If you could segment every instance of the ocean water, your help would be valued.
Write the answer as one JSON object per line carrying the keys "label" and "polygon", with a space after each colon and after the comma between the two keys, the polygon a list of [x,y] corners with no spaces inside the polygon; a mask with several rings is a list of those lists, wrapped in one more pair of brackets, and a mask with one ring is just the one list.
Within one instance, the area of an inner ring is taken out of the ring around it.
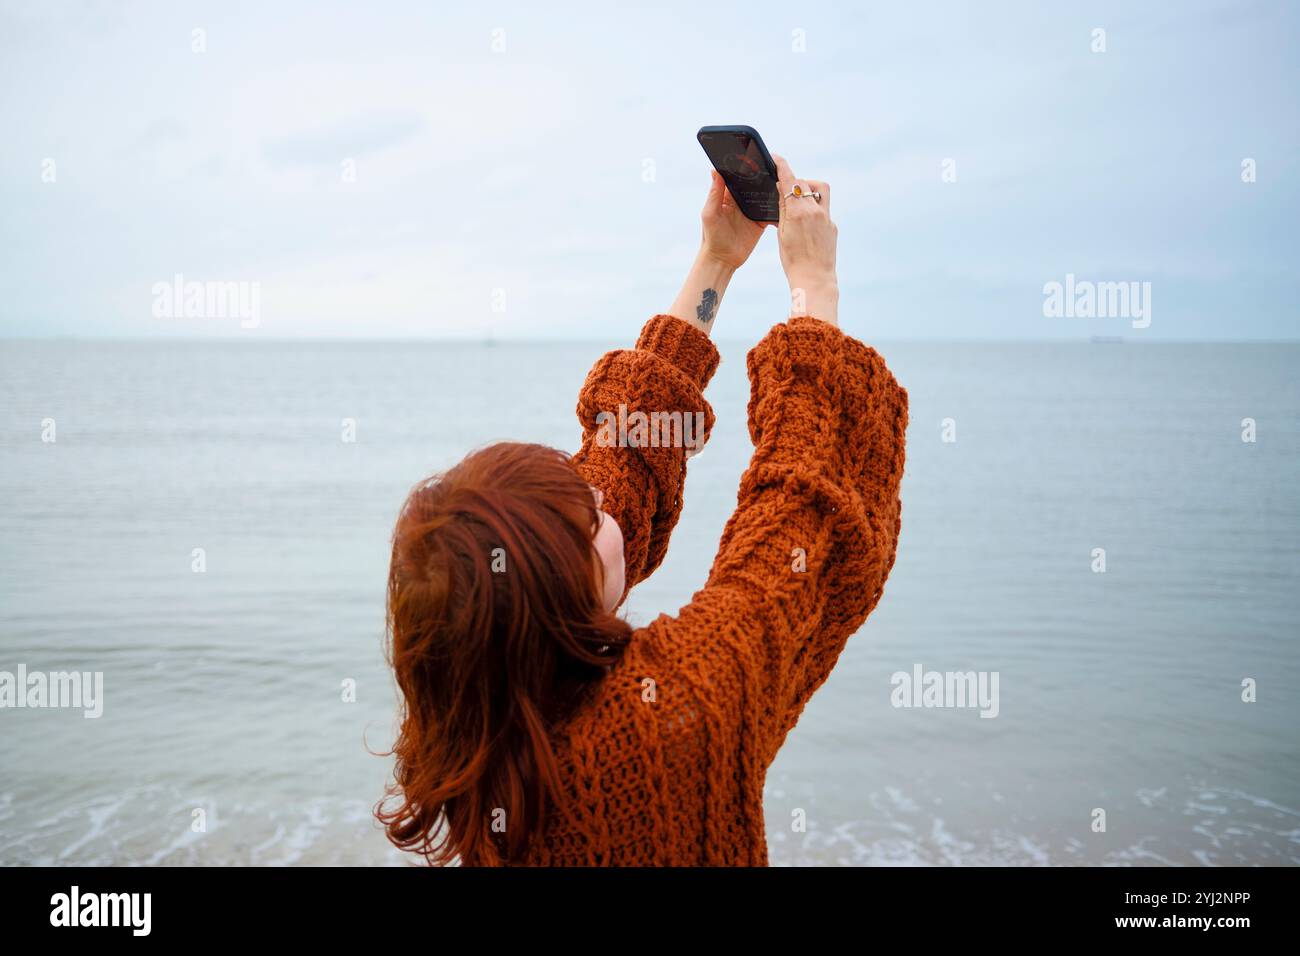
{"label": "ocean water", "polygon": [[[880,346],[912,398],[902,540],[884,599],[811,703],[772,768],[764,798],[773,864],[1294,864],[1300,862],[1300,493],[1300,345],[913,344]],[[409,486],[480,444],[509,437],[574,448],[576,389],[607,343],[537,345],[261,343],[3,343],[0,360],[0,669],[103,671],[105,708],[99,720],[66,709],[0,709],[0,864],[402,864],[370,816],[389,773],[395,697],[382,654],[382,606],[390,526]],[[704,579],[746,461],[744,345],[723,343],[724,362],[708,393],[719,418],[712,444],[691,463],[683,515],[664,566],[629,599],[634,623],[679,608]],[[891,674],[924,670],[998,672],[999,714],[987,720],[976,709],[893,707]],[[1242,442],[1242,419],[1256,420],[1257,441]],[[1241,700],[1245,679],[1256,681],[1256,701]],[[1105,549],[1106,572],[1093,571],[1095,548]],[[355,421],[355,442],[342,441],[344,419]]]}

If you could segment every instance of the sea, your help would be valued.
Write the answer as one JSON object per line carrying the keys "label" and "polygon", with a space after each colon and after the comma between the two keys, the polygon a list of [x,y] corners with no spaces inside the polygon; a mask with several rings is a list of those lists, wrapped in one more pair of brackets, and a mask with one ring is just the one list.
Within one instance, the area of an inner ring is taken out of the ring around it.
{"label": "sea", "polygon": [[[1300,344],[1042,343],[875,343],[911,397],[898,559],[878,608],[854,637],[771,766],[763,798],[772,865],[1274,865],[1300,862]],[[383,599],[392,524],[410,486],[494,439],[526,440],[577,448],[576,395],[587,370],[611,343],[243,341],[4,341],[0,355],[0,671],[101,673],[100,716],[72,708],[0,708],[0,864],[409,865],[372,819],[391,772],[396,701],[384,655]],[[705,579],[749,455],[744,342],[720,342],[724,361],[707,393],[718,419],[711,443],[690,462],[682,516],[663,567],[633,592],[625,609],[633,624],[679,609]],[[905,683],[915,675],[975,675],[997,690],[995,707],[914,696]]]}

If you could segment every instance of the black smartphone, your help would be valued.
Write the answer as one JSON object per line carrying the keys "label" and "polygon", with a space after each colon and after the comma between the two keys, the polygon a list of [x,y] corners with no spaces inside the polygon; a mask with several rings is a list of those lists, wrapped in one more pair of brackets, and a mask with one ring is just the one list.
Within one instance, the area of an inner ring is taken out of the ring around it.
{"label": "black smartphone", "polygon": [[779,198],[776,166],[761,137],[752,127],[741,125],[705,126],[698,131],[697,138],[709,159],[722,177],[741,211],[750,219],[759,222],[779,222]]}

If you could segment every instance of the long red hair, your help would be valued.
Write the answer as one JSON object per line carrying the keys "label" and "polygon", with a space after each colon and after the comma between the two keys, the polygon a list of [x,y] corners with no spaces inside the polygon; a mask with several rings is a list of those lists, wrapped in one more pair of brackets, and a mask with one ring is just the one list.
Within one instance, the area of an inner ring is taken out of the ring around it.
{"label": "long red hair", "polygon": [[519,861],[542,828],[549,805],[563,810],[563,788],[548,731],[580,701],[583,692],[619,655],[631,635],[630,625],[603,609],[593,539],[598,517],[593,491],[560,451],[534,444],[500,443],[475,451],[450,470],[418,484],[406,500],[395,527],[387,597],[388,652],[402,699],[401,728],[392,752],[396,759],[394,779],[376,813],[395,846],[419,853],[431,864],[491,865]]}

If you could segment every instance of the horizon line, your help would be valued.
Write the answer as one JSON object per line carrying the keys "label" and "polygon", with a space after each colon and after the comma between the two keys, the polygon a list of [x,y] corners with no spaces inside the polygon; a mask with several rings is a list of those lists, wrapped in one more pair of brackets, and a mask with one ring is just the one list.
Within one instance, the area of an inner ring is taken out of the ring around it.
{"label": "horizon line", "polygon": [[[440,344],[477,346],[587,344],[619,340],[616,336],[550,337],[541,338],[441,336],[288,336],[266,337],[249,330],[246,334],[183,337],[173,336],[58,335],[0,335],[0,342],[30,343],[157,344],[304,344]],[[1148,345],[1197,344],[1300,344],[1300,336],[1289,338],[1155,338],[1144,336],[1096,335],[1079,337],[1028,338],[1022,337],[893,337],[871,338],[871,342],[898,344],[1093,344],[1097,345],[1142,344]],[[757,344],[760,338],[710,337],[716,345]],[[634,341],[637,329],[629,334]],[[851,332],[845,333],[866,342]]]}

